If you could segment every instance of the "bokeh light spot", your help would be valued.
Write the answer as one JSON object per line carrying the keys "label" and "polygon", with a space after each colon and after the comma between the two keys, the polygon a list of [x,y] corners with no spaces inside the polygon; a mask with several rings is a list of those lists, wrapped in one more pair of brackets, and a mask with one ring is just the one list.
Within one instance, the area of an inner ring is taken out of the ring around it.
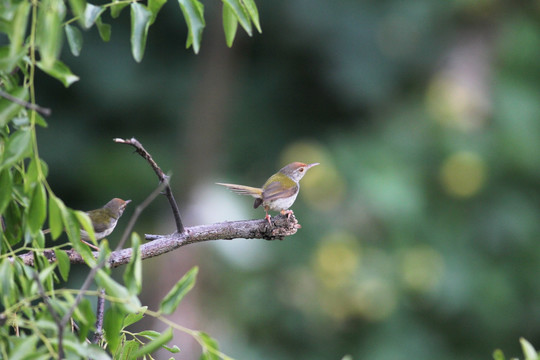
{"label": "bokeh light spot", "polygon": [[381,321],[389,317],[394,311],[397,305],[397,294],[395,288],[387,281],[381,278],[371,278],[361,283],[354,294],[352,298],[354,301],[354,307],[357,313],[366,319],[372,321]]}
{"label": "bokeh light spot", "polygon": [[433,249],[428,247],[423,246],[421,247],[409,248],[402,253],[401,268],[401,272],[402,278],[406,286],[413,291],[424,292],[430,291],[438,285],[442,279],[444,272],[444,260],[440,253]]}
{"label": "bokeh light spot", "polygon": [[339,232],[325,236],[325,240],[320,242],[318,248],[314,254],[313,261],[313,266],[318,277],[322,284],[328,288],[335,288],[343,286],[350,283],[353,279],[355,274],[358,270],[361,258],[361,250],[355,237],[351,234],[344,232]]}
{"label": "bokeh light spot", "polygon": [[485,163],[477,154],[470,152],[459,152],[452,155],[444,161],[440,171],[440,176],[443,187],[448,194],[458,197],[464,198],[473,196],[479,192],[485,182],[486,174]]}

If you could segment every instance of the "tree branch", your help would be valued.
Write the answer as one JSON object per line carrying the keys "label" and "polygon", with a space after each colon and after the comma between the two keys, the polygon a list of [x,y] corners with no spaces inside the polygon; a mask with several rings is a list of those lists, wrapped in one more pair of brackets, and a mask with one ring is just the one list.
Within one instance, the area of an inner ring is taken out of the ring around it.
{"label": "tree branch", "polygon": [[[187,227],[183,233],[175,233],[167,235],[145,235],[145,238],[151,241],[140,246],[142,260],[164,254],[186,245],[213,240],[230,240],[240,238],[251,239],[282,240],[287,236],[295,234],[300,227],[294,215],[287,216],[279,215],[271,218],[271,225],[266,219],[254,220],[231,221],[207,225],[203,225],[191,227]],[[132,254],[132,248],[118,250],[111,253],[108,262],[111,267],[116,267],[127,264],[131,258]],[[74,250],[68,250],[67,253],[72,264],[84,264],[83,258]],[[20,256],[20,257],[26,265],[33,266],[34,259],[32,253],[28,253]],[[44,254],[50,262],[57,261],[53,250],[45,250]],[[97,258],[99,252],[93,252],[94,256]]]}
{"label": "tree branch", "polygon": [[0,96],[12,102],[22,106],[26,108],[26,109],[33,110],[40,113],[45,116],[50,116],[51,114],[51,109],[39,106],[39,105],[28,102],[22,99],[16,97],[4,91],[0,90]]}
{"label": "tree branch", "polygon": [[178,233],[182,233],[185,231],[180,215],[179,209],[171,189],[168,182],[168,178],[157,164],[153,159],[151,155],[147,152],[139,141],[134,138],[127,139],[116,138],[112,140],[117,143],[125,144],[133,146],[138,154],[142,156],[150,165],[158,177],[160,183],[166,183],[165,190],[165,194],[168,200],[172,210],[176,225],[177,231]]}

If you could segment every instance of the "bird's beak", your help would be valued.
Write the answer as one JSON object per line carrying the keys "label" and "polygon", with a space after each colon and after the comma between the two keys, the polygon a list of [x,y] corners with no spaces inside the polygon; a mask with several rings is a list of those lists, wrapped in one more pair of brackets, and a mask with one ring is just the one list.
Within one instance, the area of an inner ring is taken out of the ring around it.
{"label": "bird's beak", "polygon": [[133,200],[126,200],[123,205],[125,207]]}
{"label": "bird's beak", "polygon": [[315,166],[320,165],[320,163],[310,163],[312,164],[308,164],[306,167],[306,171],[307,170]]}

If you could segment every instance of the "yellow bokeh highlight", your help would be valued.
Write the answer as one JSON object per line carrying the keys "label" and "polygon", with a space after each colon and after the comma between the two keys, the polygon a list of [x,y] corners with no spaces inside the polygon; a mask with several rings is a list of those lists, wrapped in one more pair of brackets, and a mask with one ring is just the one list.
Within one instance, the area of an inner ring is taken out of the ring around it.
{"label": "yellow bokeh highlight", "polygon": [[408,289],[419,292],[429,292],[439,285],[442,280],[444,273],[444,260],[441,254],[432,248],[425,246],[421,246],[407,249],[403,253],[401,259],[401,274],[403,282]]}
{"label": "yellow bokeh highlight", "polygon": [[318,247],[314,254],[312,263],[315,273],[322,284],[327,288],[335,289],[349,284],[353,281],[361,261],[361,250],[357,240],[352,234],[344,232],[337,232],[324,237],[324,241],[320,242]]}
{"label": "yellow bokeh highlight", "polygon": [[485,183],[486,179],[486,167],[484,162],[476,153],[463,151],[456,153],[447,158],[442,165],[440,171],[440,179],[444,189],[447,193],[453,196],[465,198],[473,196],[479,192]]}
{"label": "yellow bokeh highlight", "polygon": [[346,185],[343,178],[336,168],[335,164],[327,150],[323,145],[314,141],[306,140],[301,140],[293,143],[283,150],[281,157],[281,165],[285,165],[292,162],[297,161],[308,163],[317,162],[321,164],[308,171],[308,174],[301,180],[301,186],[300,197],[311,206],[320,210],[330,211],[336,209],[343,200],[346,189]]}

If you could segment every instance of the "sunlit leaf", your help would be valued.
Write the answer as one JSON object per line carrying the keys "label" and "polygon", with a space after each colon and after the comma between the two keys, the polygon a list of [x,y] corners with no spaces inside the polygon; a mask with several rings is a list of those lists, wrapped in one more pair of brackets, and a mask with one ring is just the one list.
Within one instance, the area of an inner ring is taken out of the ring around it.
{"label": "sunlit leaf", "polygon": [[152,17],[152,12],[148,10],[145,6],[135,2],[131,4],[131,43],[132,53],[134,58],[137,62],[141,61],[143,57],[146,44],[147,35],[150,24]]}
{"label": "sunlit leaf", "polygon": [[186,273],[176,284],[165,297],[161,302],[160,307],[160,311],[165,314],[170,314],[174,312],[183,298],[193,287],[195,283],[196,276],[198,272],[198,267],[194,267]]}
{"label": "sunlit leaf", "polygon": [[224,5],[227,4],[238,20],[238,21],[250,37],[252,34],[252,28],[251,23],[248,12],[243,5],[240,0],[223,0]]}
{"label": "sunlit leaf", "polygon": [[69,68],[65,64],[58,60],[50,67],[46,66],[46,64],[38,61],[37,65],[39,68],[49,75],[55,78],[63,83],[65,87],[68,87],[75,82],[79,80],[79,77],[73,74]]}
{"label": "sunlit leaf", "polygon": [[186,48],[192,45],[193,49],[196,54],[199,52],[201,40],[202,40],[202,33],[205,26],[204,15],[204,5],[197,0],[178,0],[184,17],[188,28],[188,38],[186,44]]}
{"label": "sunlit leaf", "polygon": [[[2,128],[11,120],[18,114],[23,107],[17,103],[2,97],[0,99],[0,128]],[[14,97],[23,101],[27,101],[29,96],[28,90],[23,87],[17,87],[9,92],[9,96],[10,95]]]}
{"label": "sunlit leaf", "polygon": [[68,24],[65,27],[66,36],[71,53],[75,56],[79,56],[82,48],[83,43],[83,39],[81,31],[76,27]]}
{"label": "sunlit leaf", "polygon": [[251,20],[257,29],[259,33],[262,33],[262,29],[261,29],[258,10],[257,8],[254,0],[241,0],[251,19]]}
{"label": "sunlit leaf", "polygon": [[94,244],[95,246],[97,243],[95,237],[94,228],[92,222],[92,221],[88,215],[88,214],[82,211],[75,211],[75,214],[79,222],[79,223],[86,232]]}
{"label": "sunlit leaf", "polygon": [[223,25],[226,41],[228,47],[232,47],[236,35],[238,24],[238,20],[230,6],[223,2],[223,10],[222,14],[223,20]]}
{"label": "sunlit leaf", "polygon": [[84,13],[84,26],[87,30],[88,29],[93,26],[93,25],[105,9],[104,7],[100,6],[93,5],[87,2],[86,7]]}
{"label": "sunlit leaf", "polygon": [[524,356],[525,356],[525,360],[538,360],[538,354],[534,347],[527,340],[523,338],[520,338],[520,342]]}
{"label": "sunlit leaf", "polygon": [[164,345],[168,343],[173,337],[173,333],[172,328],[169,328],[153,340],[146,344],[142,347],[134,354],[134,358],[138,358],[143,356],[154,352]]}
{"label": "sunlit leaf", "polygon": [[159,12],[162,7],[166,2],[168,0],[148,0],[148,8],[151,12],[152,14],[152,18],[150,22],[152,24],[154,23]]}
{"label": "sunlit leaf", "polygon": [[203,347],[203,354],[202,354],[200,359],[203,360],[219,360],[220,358],[216,353],[219,349],[219,347],[218,342],[206,333],[204,332],[199,332],[199,337],[202,343]]}

